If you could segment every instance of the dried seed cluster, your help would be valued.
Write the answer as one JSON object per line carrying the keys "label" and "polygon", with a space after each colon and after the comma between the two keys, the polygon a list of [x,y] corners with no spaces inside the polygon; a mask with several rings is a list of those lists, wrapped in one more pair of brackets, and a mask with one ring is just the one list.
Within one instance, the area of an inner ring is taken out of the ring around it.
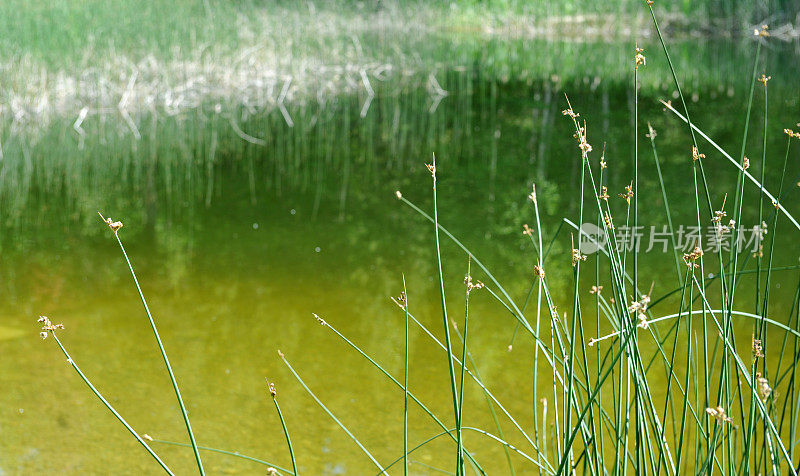
{"label": "dried seed cluster", "polygon": [[638,327],[645,329],[647,329],[649,325],[647,321],[647,317],[646,314],[648,305],[651,299],[649,295],[643,295],[639,301],[632,299],[630,306],[628,308],[628,312],[636,315],[637,319],[639,320]]}
{"label": "dried seed cluster", "polygon": [[43,340],[47,338],[49,332],[54,332],[59,329],[63,330],[64,328],[63,324],[52,324],[51,320],[46,316],[40,316],[36,321],[43,324],[41,329],[40,336]]}
{"label": "dried seed cluster", "polygon": [[467,287],[467,293],[469,294],[472,290],[481,289],[485,286],[484,285],[481,281],[477,280],[473,283],[472,277],[468,274],[465,278],[464,282]]}
{"label": "dried seed cluster", "polygon": [[634,58],[635,68],[636,70],[640,66],[645,66],[646,64],[646,57],[642,54],[644,50],[643,48],[639,48],[637,45],[635,48],[636,53]]}
{"label": "dried seed cluster", "polygon": [[692,146],[692,156],[693,162],[695,162],[700,159],[704,159],[706,157],[705,154],[699,153],[699,152],[696,146]]}
{"label": "dried seed cluster", "polygon": [[120,221],[114,221],[110,218],[105,218],[98,210],[98,213],[103,221],[109,226],[115,234],[117,233],[119,229],[123,227],[123,223]]}
{"label": "dried seed cluster", "polygon": [[753,357],[757,359],[758,358],[764,358],[762,343],[761,339],[756,339],[754,335],[753,334],[752,341],[752,345]]}
{"label": "dried seed cluster", "polygon": [[632,187],[632,181],[631,184],[627,186],[625,186],[625,193],[621,193],[617,195],[622,198],[625,199],[629,206],[630,204],[630,200],[634,195],[634,193]]}
{"label": "dried seed cluster", "polygon": [[722,406],[718,406],[715,408],[706,408],[706,413],[711,416],[715,418],[722,423],[726,422],[731,424],[732,420],[729,416],[727,416],[726,412]]}
{"label": "dried seed cluster", "polygon": [[699,258],[703,256],[703,251],[700,247],[696,246],[695,247],[692,252],[683,254],[683,258],[685,262],[689,268],[697,268],[700,266],[696,262]]}

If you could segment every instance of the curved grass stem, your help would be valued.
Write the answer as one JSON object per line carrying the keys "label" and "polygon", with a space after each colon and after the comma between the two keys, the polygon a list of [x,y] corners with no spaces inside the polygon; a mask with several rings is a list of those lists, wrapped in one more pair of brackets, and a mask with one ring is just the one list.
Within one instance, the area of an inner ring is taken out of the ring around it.
{"label": "curved grass stem", "polygon": [[[170,378],[190,440],[199,472],[202,476],[205,474],[197,445],[186,408],[179,389],[178,384],[162,341],[138,280],[133,267],[123,244],[117,232],[122,226],[121,222],[111,223],[111,219],[106,219],[98,212],[101,217],[111,228],[122,252],[127,264],[150,324],[152,330]],[[114,227],[118,223],[119,227]]]}
{"label": "curved grass stem", "polygon": [[67,361],[93,393],[104,405],[123,425],[156,461],[167,474],[171,475],[175,474],[169,468],[143,439],[127,422],[102,395],[94,386],[85,375],[71,357],[63,345],[54,332],[50,333],[67,359]]}

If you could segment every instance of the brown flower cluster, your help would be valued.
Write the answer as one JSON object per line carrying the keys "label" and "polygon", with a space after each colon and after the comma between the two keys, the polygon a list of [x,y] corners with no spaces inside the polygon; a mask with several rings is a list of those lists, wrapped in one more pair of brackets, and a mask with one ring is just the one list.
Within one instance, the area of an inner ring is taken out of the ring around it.
{"label": "brown flower cluster", "polygon": [[40,336],[42,339],[46,339],[49,332],[54,332],[59,329],[63,330],[64,328],[63,324],[52,324],[51,320],[46,316],[39,316],[37,322],[42,323],[42,327],[41,329]]}
{"label": "brown flower cluster", "polygon": [[477,280],[473,283],[472,277],[468,273],[465,277],[465,278],[464,282],[467,287],[467,291],[468,295],[472,290],[477,290],[481,289],[485,286],[481,281]]}
{"label": "brown flower cluster", "polygon": [[754,335],[753,334],[752,341],[752,345],[753,357],[756,358],[764,358],[762,342],[760,339],[756,339]]}
{"label": "brown flower cluster", "polygon": [[587,257],[587,256],[581,253],[579,249],[572,249],[572,267],[576,266],[578,262],[582,261],[586,261]]}
{"label": "brown flower cluster", "polygon": [[268,388],[270,394],[274,399],[277,395],[277,392],[274,383],[269,381],[267,378],[265,378]]}
{"label": "brown flower cluster", "polygon": [[699,153],[699,152],[696,146],[692,146],[692,156],[693,162],[697,161],[697,160],[706,158],[705,154]]}
{"label": "brown flower cluster", "polygon": [[691,253],[685,253],[683,256],[684,261],[689,268],[697,268],[700,266],[696,262],[699,258],[703,256],[703,251],[700,247],[696,246]]}
{"label": "brown flower cluster", "polygon": [[754,36],[763,37],[769,37],[770,35],[768,31],[769,27],[769,26],[765,24],[763,25],[762,25],[760,30],[758,29],[754,29]]}
{"label": "brown flower cluster", "polygon": [[722,423],[732,423],[732,419],[728,416],[727,416],[726,412],[722,406],[718,406],[715,408],[706,408],[706,413],[711,416],[715,418]]}
{"label": "brown flower cluster", "polygon": [[625,186],[625,193],[621,193],[620,192],[619,197],[624,198],[628,204],[629,206],[630,204],[630,200],[634,195],[634,193],[632,189],[632,181],[631,184],[627,186]]}
{"label": "brown flower cluster", "polygon": [[643,48],[639,48],[637,45],[635,48],[636,53],[634,58],[635,68],[636,70],[640,66],[645,66],[646,64],[646,57],[642,54],[644,50]]}
{"label": "brown flower cluster", "polygon": [[98,213],[103,221],[109,226],[115,234],[117,233],[119,229],[123,227],[123,223],[120,221],[114,221],[110,218],[105,218],[98,210]]}

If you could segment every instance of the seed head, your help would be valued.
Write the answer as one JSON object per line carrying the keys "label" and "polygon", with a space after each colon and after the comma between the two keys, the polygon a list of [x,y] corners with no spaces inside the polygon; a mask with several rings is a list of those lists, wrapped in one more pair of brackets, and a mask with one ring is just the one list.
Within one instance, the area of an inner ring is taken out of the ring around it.
{"label": "seed head", "polygon": [[625,186],[625,193],[622,193],[618,194],[620,197],[625,199],[628,204],[630,204],[630,200],[634,195],[634,193],[632,189],[632,181],[631,184],[627,186]]}
{"label": "seed head", "polygon": [[706,413],[711,416],[715,418],[722,423],[728,422],[726,423],[732,423],[732,418],[728,417],[723,407],[718,405],[716,408],[706,408]]}
{"label": "seed head", "polygon": [[477,280],[473,283],[473,281],[471,275],[467,274],[465,278],[464,282],[467,288],[467,292],[468,294],[473,290],[477,290],[481,289],[485,286],[484,285],[481,281]]}
{"label": "seed head", "polygon": [[756,358],[764,358],[762,343],[761,339],[756,339],[754,335],[752,337],[752,343],[753,357]]}
{"label": "seed head", "polygon": [[326,321],[319,316],[315,313],[312,313],[313,315],[317,320],[320,325],[325,326],[327,325]]}
{"label": "seed head", "polygon": [[647,307],[650,301],[649,295],[643,295],[641,299],[638,301],[632,299],[631,305],[628,308],[628,312],[635,314],[638,320],[639,320],[638,327],[645,329],[647,329],[649,326],[646,315]]}
{"label": "seed head", "polygon": [[653,139],[658,136],[657,135],[656,131],[648,121],[648,132],[645,136],[651,139]]}
{"label": "seed head", "polygon": [[694,162],[700,159],[704,159],[706,157],[705,154],[703,154],[699,153],[697,148],[696,146],[692,146],[692,156],[693,162]]}
{"label": "seed head", "polygon": [[610,214],[606,214],[604,218],[605,224],[608,229],[613,230],[614,230],[614,227],[612,218]]}
{"label": "seed head", "polygon": [[643,48],[639,48],[637,45],[635,48],[636,53],[634,58],[635,68],[636,70],[639,66],[643,66],[646,65],[646,57],[642,54],[644,50]]}
{"label": "seed head", "polygon": [[703,256],[703,250],[699,246],[695,246],[695,247],[691,253],[687,253],[682,256],[688,268],[697,268],[700,266],[696,263],[696,260]]}
{"label": "seed head", "polygon": [[274,398],[276,398],[277,392],[274,383],[269,381],[267,378],[265,378],[268,388],[270,395]]}
{"label": "seed head", "polygon": [[532,191],[528,196],[528,198],[531,202],[536,203],[537,203],[537,198],[535,184],[533,184],[532,187]]}
{"label": "seed head", "polygon": [[105,218],[98,210],[98,213],[103,221],[109,226],[116,235],[118,231],[118,230],[123,227],[123,226],[122,222],[118,221],[114,221],[110,218]]}
{"label": "seed head", "polygon": [[587,260],[587,256],[582,254],[579,249],[572,249],[572,267],[576,266],[578,262]]}
{"label": "seed head", "polygon": [[584,120],[584,126],[578,128],[577,137],[579,140],[579,148],[582,153],[582,157],[585,159],[589,152],[593,150],[592,146],[587,142],[586,125]]}
{"label": "seed head", "polygon": [[756,385],[758,394],[762,401],[766,402],[772,392],[772,388],[770,387],[767,378],[762,377],[760,373],[756,373]]}
{"label": "seed head", "polygon": [[562,115],[572,117],[570,118],[575,119],[581,115],[579,113],[575,113],[570,104],[569,108],[562,111]]}
{"label": "seed head", "polygon": [[60,329],[63,330],[64,328],[63,324],[52,324],[51,320],[46,316],[39,316],[37,322],[42,324],[41,332],[39,334],[42,339],[46,339],[49,332],[55,333],[55,331]]}
{"label": "seed head", "polygon": [[436,176],[436,168],[435,164],[426,164],[426,166],[432,175],[432,176],[435,180]]}

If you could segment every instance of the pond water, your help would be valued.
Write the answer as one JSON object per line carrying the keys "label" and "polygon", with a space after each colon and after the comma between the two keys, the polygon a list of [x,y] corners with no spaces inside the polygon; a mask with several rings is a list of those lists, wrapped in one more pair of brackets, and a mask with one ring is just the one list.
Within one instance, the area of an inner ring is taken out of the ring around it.
{"label": "pond water", "polygon": [[[52,339],[40,340],[35,320],[42,313],[65,325],[60,338],[84,372],[136,430],[164,440],[188,442],[172,389],[122,254],[97,211],[124,222],[121,234],[171,359],[200,444],[239,452],[291,468],[282,431],[263,378],[275,382],[302,474],[374,474],[375,466],[306,393],[276,354],[279,349],[319,398],[384,465],[402,455],[403,392],[312,315],[318,314],[402,381],[404,354],[403,313],[389,298],[402,292],[405,275],[410,311],[440,339],[443,334],[432,223],[395,198],[395,190],[427,212],[432,212],[431,178],[424,164],[436,153],[440,222],[482,261],[520,306],[532,284],[536,253],[522,227],[536,222],[527,194],[536,183],[545,239],[553,240],[547,277],[560,312],[571,311],[570,231],[562,218],[578,222],[580,162],[571,124],[560,112],[566,108],[565,94],[587,123],[596,165],[605,144],[606,178],[614,208],[624,222],[624,201],[616,197],[632,181],[633,133],[632,45],[628,43],[553,43],[475,38],[469,55],[448,49],[446,39],[435,38],[442,45],[440,63],[428,74],[371,81],[375,91],[333,95],[255,114],[236,110],[236,124],[210,106],[191,113],[138,118],[140,140],[110,122],[87,123],[85,140],[72,133],[72,119],[48,128],[34,141],[3,128],[0,299],[0,474],[139,474],[156,472],[157,466],[75,376]],[[659,45],[648,41],[639,97],[640,223],[660,227],[667,224],[650,141],[644,135],[649,121],[657,131],[656,146],[675,226],[696,223],[690,140],[687,128],[657,100],[673,98],[674,88]],[[673,44],[673,54],[695,124],[738,159],[756,43],[691,41]],[[469,347],[483,381],[524,428],[531,428],[541,405],[532,398],[532,339],[517,330],[514,318],[483,289],[470,295]],[[787,139],[781,131],[800,120],[800,59],[795,46],[762,48],[758,71],[772,76],[766,113],[762,87],[757,85],[746,152],[759,174],[766,114],[767,189],[777,191]],[[409,389],[446,423],[453,419],[446,355],[422,330],[411,324]],[[639,283],[658,297],[680,286],[674,257],[657,249],[641,256]],[[462,322],[467,254],[443,237],[442,252],[450,317]],[[711,201],[719,208],[736,193],[736,169],[720,154],[702,142]],[[798,271],[785,270],[773,274],[768,309],[775,320],[789,323]],[[429,466],[452,470],[451,442],[440,439],[413,454],[412,474],[436,474]],[[468,434],[465,443],[490,475],[509,472],[503,448],[476,434]],[[773,258],[775,267],[798,265],[798,232],[786,218],[779,220]],[[465,387],[465,424],[497,432],[479,386]],[[265,468],[249,461],[213,453],[202,454],[209,474],[263,474]],[[412,447],[441,431],[417,406],[409,407],[409,441]],[[153,444],[176,473],[188,474],[194,465],[191,449]],[[796,144],[789,160],[782,203],[795,215],[799,168]],[[746,188],[743,225],[758,225],[758,188]],[[735,307],[752,313],[756,297],[755,281],[744,278]],[[593,303],[594,254],[579,286],[586,307]],[[611,324],[584,317],[585,340],[613,331]],[[525,440],[501,414],[501,427],[508,441],[525,449]],[[748,347],[752,321],[736,321],[737,339]],[[518,474],[534,473],[534,465],[512,455]],[[676,312],[674,298],[653,309],[656,316]],[[539,397],[552,394],[552,380],[540,382]],[[473,263],[473,279],[491,282]],[[641,346],[656,352],[652,339]]]}

